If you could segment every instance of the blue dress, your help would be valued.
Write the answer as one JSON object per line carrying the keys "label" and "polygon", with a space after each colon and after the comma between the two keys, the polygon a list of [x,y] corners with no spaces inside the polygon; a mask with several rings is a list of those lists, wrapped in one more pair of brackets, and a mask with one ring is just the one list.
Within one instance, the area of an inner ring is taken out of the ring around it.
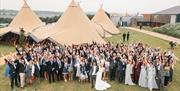
{"label": "blue dress", "polygon": [[8,64],[6,64],[5,69],[5,76],[8,77],[10,76],[9,72],[10,74],[10,68]]}
{"label": "blue dress", "polygon": [[66,64],[64,64],[63,71],[64,76],[65,75],[68,74],[68,65]]}

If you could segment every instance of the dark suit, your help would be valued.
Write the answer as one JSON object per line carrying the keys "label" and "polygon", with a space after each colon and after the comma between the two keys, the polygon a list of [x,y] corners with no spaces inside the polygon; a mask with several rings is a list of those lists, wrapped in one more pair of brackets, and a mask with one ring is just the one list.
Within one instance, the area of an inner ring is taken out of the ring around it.
{"label": "dark suit", "polygon": [[40,65],[39,68],[37,63],[35,65],[34,63],[35,69],[34,76],[38,78],[40,77],[40,67],[39,69]]}
{"label": "dark suit", "polygon": [[49,81],[50,84],[52,81],[55,82],[54,75],[54,70],[55,70],[54,66],[54,62],[52,61],[48,61],[47,63],[46,61],[48,74],[49,79],[48,77]]}
{"label": "dark suit", "polygon": [[129,37],[130,35],[128,31],[127,36],[127,41],[129,41]]}
{"label": "dark suit", "polygon": [[[10,73],[9,71],[11,82],[11,88],[14,88],[14,83],[17,87],[18,85],[18,70],[16,65],[8,62],[8,64],[10,68]],[[14,82],[15,80],[15,84]]]}
{"label": "dark suit", "polygon": [[56,61],[54,61],[54,65],[55,69],[54,72],[57,77],[58,82],[61,78],[61,81],[63,79],[62,74],[62,63],[60,61],[59,63]]}
{"label": "dark suit", "polygon": [[[94,66],[92,66],[90,70],[91,83],[91,87],[94,88],[94,84],[96,80],[96,75],[98,71],[99,70],[97,66],[96,65],[96,70]],[[95,71],[95,74],[92,73]]]}
{"label": "dark suit", "polygon": [[40,62],[39,66],[40,64],[40,77],[44,78],[44,74],[47,70],[46,69],[46,64],[45,59],[41,59]]}
{"label": "dark suit", "polygon": [[[16,59],[14,62],[16,67],[15,72],[17,73],[17,79],[18,79],[18,83],[20,83],[20,76],[19,75],[20,72],[19,72],[20,70],[19,69],[20,69],[20,63],[19,60]],[[19,85],[19,84],[18,84]]]}
{"label": "dark suit", "polygon": [[127,34],[123,33],[123,43],[125,41],[126,35]]}
{"label": "dark suit", "polygon": [[125,73],[126,67],[126,63],[124,63],[121,61],[119,61],[118,64],[119,77],[119,81],[120,83],[124,83],[125,79]]}
{"label": "dark suit", "polygon": [[91,60],[93,59],[89,58],[87,60],[86,66],[86,70],[88,77],[88,82],[90,82],[90,74],[91,64]]}
{"label": "dark suit", "polygon": [[19,66],[18,71],[20,73],[25,73],[25,68],[26,68],[25,64],[21,63],[19,63],[18,66]]}
{"label": "dark suit", "polygon": [[116,60],[110,59],[110,81],[115,80],[116,68],[117,65]]}

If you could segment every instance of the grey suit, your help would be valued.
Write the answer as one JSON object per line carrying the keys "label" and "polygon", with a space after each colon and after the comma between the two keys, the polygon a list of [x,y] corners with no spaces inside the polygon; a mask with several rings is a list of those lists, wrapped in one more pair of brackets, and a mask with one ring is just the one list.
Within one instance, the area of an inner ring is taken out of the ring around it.
{"label": "grey suit", "polygon": [[[94,84],[96,80],[96,75],[98,71],[99,70],[97,66],[96,65],[96,70],[94,66],[92,66],[90,70],[91,83],[91,87],[94,88]],[[95,74],[92,73],[95,71]]]}
{"label": "grey suit", "polygon": [[160,67],[157,66],[157,74],[158,80],[157,84],[158,82],[158,87],[159,87],[161,91],[163,91],[164,82],[165,74],[165,73],[163,65],[160,65]]}

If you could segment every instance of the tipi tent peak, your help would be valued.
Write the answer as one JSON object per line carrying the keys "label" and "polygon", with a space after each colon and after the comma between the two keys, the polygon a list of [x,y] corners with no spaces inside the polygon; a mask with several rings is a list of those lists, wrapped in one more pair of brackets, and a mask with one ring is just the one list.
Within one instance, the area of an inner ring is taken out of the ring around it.
{"label": "tipi tent peak", "polygon": [[119,32],[119,31],[109,18],[105,12],[103,8],[103,6],[101,3],[100,8],[91,21],[92,21],[96,24],[103,27],[105,31],[111,34],[118,34]]}
{"label": "tipi tent peak", "polygon": [[[24,2],[23,6],[22,7],[15,17],[14,17],[12,21],[9,25],[8,28],[5,28],[1,30],[6,32],[3,32],[4,34],[10,32],[18,34],[20,33],[20,29],[23,28],[25,32],[25,34],[30,33],[28,32],[32,32],[32,30],[36,28],[44,25],[44,24],[39,18],[31,9],[25,0],[23,0]],[[0,35],[4,35],[2,34],[0,34]]]}
{"label": "tipi tent peak", "polygon": [[73,1],[75,0],[72,0],[66,11],[65,11],[52,30],[58,31],[58,32],[50,36],[49,39],[50,40],[56,43],[63,45],[79,44],[88,43],[92,43],[92,41],[94,41],[102,44],[106,42],[99,36],[99,35],[96,31],[95,27],[93,26],[91,22],[83,11],[78,4]]}

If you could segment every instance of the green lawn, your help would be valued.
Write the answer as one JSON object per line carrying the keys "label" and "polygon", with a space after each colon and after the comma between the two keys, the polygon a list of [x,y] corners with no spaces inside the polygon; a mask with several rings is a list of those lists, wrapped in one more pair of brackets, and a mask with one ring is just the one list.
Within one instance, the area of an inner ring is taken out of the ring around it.
{"label": "green lawn", "polygon": [[[24,90],[18,89],[16,90],[19,91],[34,91],[35,87],[37,90],[35,91],[96,91],[93,89],[91,89],[91,87],[89,83],[85,83],[81,84],[79,82],[73,81],[65,83],[61,81],[62,82],[57,82],[49,85],[47,81],[44,81],[40,83],[39,82],[35,82],[32,86],[27,86]],[[131,35],[130,38],[130,42],[142,42],[146,44],[148,44],[153,47],[159,47],[163,49],[164,50],[169,50],[169,46],[167,41],[162,40],[158,38],[153,37],[148,35],[130,30],[120,29],[121,30],[121,34],[120,35],[116,35],[110,38],[105,39],[108,41],[110,41],[116,43],[120,43],[122,40],[122,33],[128,31],[129,31]],[[123,84],[119,84],[116,80],[115,82],[111,82],[109,83],[113,86],[111,88],[106,91],[149,91],[148,89],[142,88],[138,86],[128,86]],[[179,91],[180,87],[180,65],[179,61],[178,61],[175,66],[174,79],[171,85],[167,87],[168,88],[164,91]],[[4,66],[0,67],[0,91],[10,91],[10,84],[8,79],[4,77]],[[180,60],[180,46],[177,46],[177,48],[175,51],[176,55]]]}
{"label": "green lawn", "polygon": [[13,47],[13,46],[2,43],[0,43],[0,57],[3,57],[1,56],[6,55],[12,52],[15,52],[15,47]]}

